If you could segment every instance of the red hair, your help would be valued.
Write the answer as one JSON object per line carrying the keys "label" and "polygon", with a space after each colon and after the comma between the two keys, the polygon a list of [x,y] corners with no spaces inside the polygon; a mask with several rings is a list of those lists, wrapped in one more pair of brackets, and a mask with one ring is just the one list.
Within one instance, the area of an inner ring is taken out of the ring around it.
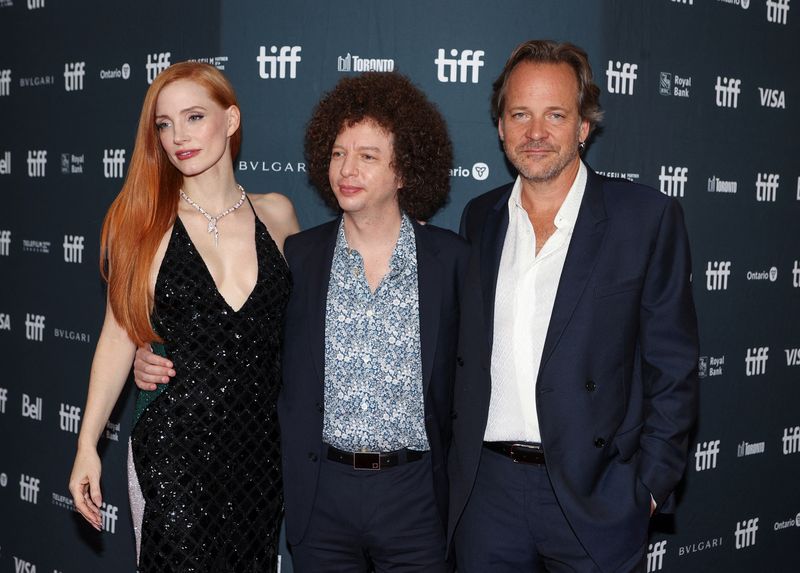
{"label": "red hair", "polygon": [[[101,233],[100,264],[102,277],[107,281],[109,303],[117,321],[137,346],[160,339],[151,326],[149,317],[152,304],[149,288],[150,269],[162,237],[174,223],[176,216],[182,175],[171,163],[161,145],[155,122],[155,112],[159,94],[166,85],[179,80],[189,80],[204,87],[212,99],[225,108],[238,104],[234,90],[224,75],[212,65],[196,62],[183,62],[171,66],[158,75],[146,93],[140,117],[134,148],[123,187],[106,214]],[[237,155],[241,144],[241,128],[237,130],[230,138],[231,160]]]}

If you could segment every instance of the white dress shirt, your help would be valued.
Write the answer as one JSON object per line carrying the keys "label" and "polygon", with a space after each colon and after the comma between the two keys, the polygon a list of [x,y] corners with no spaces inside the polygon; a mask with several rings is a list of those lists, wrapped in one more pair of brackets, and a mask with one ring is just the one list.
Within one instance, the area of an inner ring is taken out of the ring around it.
{"label": "white dress shirt", "polygon": [[508,202],[509,223],[504,242],[498,274],[495,298],[493,346],[491,360],[491,395],[487,425],[484,440],[489,441],[512,441],[541,442],[535,399],[535,387],[545,341],[562,270],[585,189],[587,174],[586,168],[581,161],[578,173],[554,220],[556,229],[537,254],[535,232],[521,201],[521,178],[517,178]]}

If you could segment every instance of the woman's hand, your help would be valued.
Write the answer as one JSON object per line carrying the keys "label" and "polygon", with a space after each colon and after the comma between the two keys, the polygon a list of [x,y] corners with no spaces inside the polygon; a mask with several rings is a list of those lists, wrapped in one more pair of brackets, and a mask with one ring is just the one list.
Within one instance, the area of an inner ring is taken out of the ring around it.
{"label": "woman's hand", "polygon": [[102,505],[102,496],[100,487],[101,463],[96,448],[78,448],[69,483],[69,490],[73,497],[75,507],[88,522],[100,532],[102,529],[102,521],[100,509]]}

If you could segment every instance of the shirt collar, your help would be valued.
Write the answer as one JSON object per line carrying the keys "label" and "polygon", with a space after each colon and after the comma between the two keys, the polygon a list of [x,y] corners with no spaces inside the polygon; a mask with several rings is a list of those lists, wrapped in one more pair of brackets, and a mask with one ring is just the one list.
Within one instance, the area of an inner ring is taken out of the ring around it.
{"label": "shirt collar", "polygon": [[[585,190],[587,179],[587,169],[582,160],[579,163],[579,170],[561,206],[554,219],[555,226],[559,229],[570,229],[574,227]],[[511,192],[508,203],[510,212],[513,216],[513,209],[517,208],[525,210],[521,203],[521,197],[522,181],[521,176],[518,175]]]}
{"label": "shirt collar", "polygon": [[[393,276],[403,269],[410,263],[416,261],[416,249],[415,236],[413,226],[408,216],[404,213],[402,213],[401,225],[398,239],[389,262],[389,268],[388,275]],[[344,226],[344,219],[343,216],[340,220],[335,250],[347,256],[356,252],[360,258],[360,253],[350,248],[347,242]]]}

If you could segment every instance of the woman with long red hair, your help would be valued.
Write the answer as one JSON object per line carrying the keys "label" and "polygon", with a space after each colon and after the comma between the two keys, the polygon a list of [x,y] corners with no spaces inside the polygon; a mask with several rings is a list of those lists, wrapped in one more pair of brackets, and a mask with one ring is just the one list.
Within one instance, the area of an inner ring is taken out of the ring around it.
{"label": "woman with long red hair", "polygon": [[274,569],[282,508],[279,438],[275,407],[279,383],[282,322],[291,280],[281,251],[285,237],[300,230],[290,201],[278,194],[248,196],[234,178],[233,162],[241,143],[240,112],[232,86],[218,70],[208,64],[183,62],[160,73],[146,93],[127,179],[105,218],[101,242],[101,270],[108,283],[108,303],[91,370],[88,395],[70,485],[76,508],[96,529],[101,530],[101,463],[95,446],[126,381],[137,346],[156,340],[155,350],[172,361],[177,373],[170,384],[139,394],[129,446],[129,485],[139,571],[252,572]]}

